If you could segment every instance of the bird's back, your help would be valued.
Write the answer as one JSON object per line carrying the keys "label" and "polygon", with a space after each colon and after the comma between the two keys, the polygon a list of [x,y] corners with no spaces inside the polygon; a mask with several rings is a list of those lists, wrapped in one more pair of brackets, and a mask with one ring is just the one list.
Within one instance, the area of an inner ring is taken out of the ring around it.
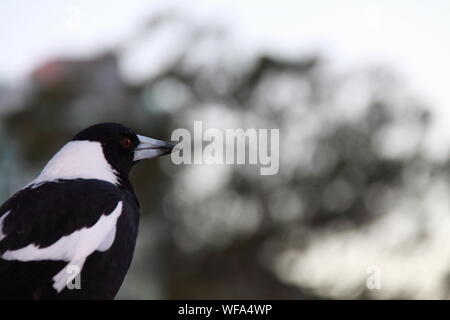
{"label": "bird's back", "polygon": [[[118,291],[131,262],[137,235],[139,218],[139,206],[133,191],[104,181],[89,179],[52,181],[28,187],[20,191],[0,207],[0,299],[112,299]],[[76,284],[67,287],[67,283]]]}

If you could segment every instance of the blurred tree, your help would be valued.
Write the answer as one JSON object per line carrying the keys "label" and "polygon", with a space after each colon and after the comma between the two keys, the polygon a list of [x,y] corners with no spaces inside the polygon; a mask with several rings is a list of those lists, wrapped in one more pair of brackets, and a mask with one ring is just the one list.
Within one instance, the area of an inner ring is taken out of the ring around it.
{"label": "blurred tree", "polygon": [[[165,137],[176,127],[192,128],[193,119],[204,120],[207,126],[223,128],[280,128],[281,170],[277,176],[261,176],[250,166],[177,166],[163,162],[142,165],[133,176],[142,204],[145,217],[140,237],[142,245],[122,297],[190,299],[205,298],[274,298],[321,298],[313,288],[302,288],[285,283],[275,271],[279,255],[289,249],[303,250],[317,230],[337,230],[358,228],[371,223],[389,210],[389,191],[402,186],[405,170],[421,159],[422,139],[429,123],[429,116],[420,105],[399,94],[402,85],[387,71],[381,68],[358,70],[345,75],[336,73],[318,56],[285,57],[275,54],[250,54],[239,56],[240,50],[222,27],[199,25],[176,15],[162,15],[148,23],[142,33],[115,50],[88,60],[55,60],[37,69],[31,77],[33,87],[32,96],[23,107],[10,112],[3,120],[7,137],[14,137],[25,172],[34,174],[60,145],[81,128],[95,122],[118,121],[150,136]],[[174,29],[174,25],[183,31],[178,39],[172,40],[178,45],[164,61],[147,61],[160,64],[160,68],[133,84],[123,81],[118,68],[118,59],[126,59],[137,43],[150,44],[156,33]],[[416,134],[408,136],[406,146],[395,142],[391,136],[403,128]],[[149,279],[149,283],[139,283],[137,279]]]}

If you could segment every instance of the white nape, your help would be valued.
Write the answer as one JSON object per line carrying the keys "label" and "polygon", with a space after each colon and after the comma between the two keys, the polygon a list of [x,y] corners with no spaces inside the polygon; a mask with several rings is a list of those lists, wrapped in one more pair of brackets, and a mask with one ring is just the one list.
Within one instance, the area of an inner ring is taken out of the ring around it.
{"label": "white nape", "polygon": [[54,155],[37,178],[27,186],[34,185],[38,185],[45,182],[54,181],[60,179],[96,179],[106,181],[117,185],[118,181],[115,170],[111,166],[106,159],[104,155],[102,146],[99,142],[85,141],[71,141],[64,146],[60,151]]}
{"label": "white nape", "polygon": [[4,214],[4,215],[0,217],[0,242],[6,235],[2,232],[3,228],[3,223],[5,218],[9,215],[10,211],[9,211]]}

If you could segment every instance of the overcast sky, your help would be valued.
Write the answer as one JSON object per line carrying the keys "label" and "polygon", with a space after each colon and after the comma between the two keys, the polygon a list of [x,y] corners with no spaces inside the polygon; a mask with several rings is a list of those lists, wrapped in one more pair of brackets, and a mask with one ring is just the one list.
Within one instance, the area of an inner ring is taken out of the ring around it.
{"label": "overcast sky", "polygon": [[49,0],[32,1],[18,0],[1,0],[0,5],[0,41],[2,48],[0,63],[0,82],[12,83],[26,76],[33,67],[51,57],[58,55],[89,55],[114,45],[132,34],[145,18],[157,12],[159,8],[170,7],[181,8],[199,19],[223,20],[247,45],[257,49],[271,49],[289,53],[306,52],[320,52],[332,61],[336,66],[345,68],[374,64],[391,66],[420,97],[436,111],[437,120],[434,132],[430,137],[431,152],[438,156],[444,157],[450,146],[450,100],[448,75],[450,70],[450,1],[442,0],[423,1],[389,0],[368,1],[356,0],[334,1],[317,0],[313,1],[259,1],[217,0],[158,1],[130,0],[125,1]]}
{"label": "overcast sky", "polygon": [[[274,1],[252,0],[156,0],[97,1],[79,0],[0,0],[0,84],[8,83],[12,85],[24,79],[35,66],[53,57],[64,55],[89,56],[116,45],[131,36],[148,17],[167,7],[180,8],[201,21],[222,21],[243,44],[252,50],[278,51],[286,54],[319,53],[339,70],[351,70],[357,67],[386,65],[399,75],[406,86],[432,108],[435,121],[428,139],[428,155],[441,160],[448,158],[450,147],[450,82],[447,78],[450,73],[450,0],[342,0],[338,1],[312,0],[278,0]],[[353,284],[350,280],[355,280],[358,286],[366,276],[366,266],[374,261],[384,267],[385,290],[381,292],[386,299],[392,291],[406,288],[417,293],[419,298],[441,297],[442,279],[448,272],[445,262],[450,253],[441,244],[448,242],[450,226],[448,192],[445,177],[434,184],[427,194],[413,198],[416,202],[406,199],[407,207],[400,200],[398,210],[371,225],[370,229],[354,230],[330,235],[319,233],[305,253],[286,252],[286,260],[292,267],[291,274],[284,272],[285,280],[326,290],[342,290]],[[432,235],[417,251],[407,255],[399,254],[396,246],[399,240],[416,241],[415,235],[408,237],[415,224],[422,225],[424,220],[411,214],[415,211],[428,213],[429,219],[427,225]],[[131,59],[123,71],[131,76],[143,69],[139,61]]]}

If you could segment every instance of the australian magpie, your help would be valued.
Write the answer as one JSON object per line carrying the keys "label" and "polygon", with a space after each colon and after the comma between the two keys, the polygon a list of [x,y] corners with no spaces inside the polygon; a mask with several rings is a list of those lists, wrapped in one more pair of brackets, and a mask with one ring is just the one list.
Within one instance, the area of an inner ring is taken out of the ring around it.
{"label": "australian magpie", "polygon": [[132,259],[138,231],[139,217],[139,203],[129,179],[129,173],[134,164],[140,160],[153,158],[171,153],[173,144],[135,134],[131,129],[115,123],[103,123],[94,125],[80,132],[57,153],[51,159],[37,178],[15,194],[0,207],[0,299],[113,299],[121,286]]}

